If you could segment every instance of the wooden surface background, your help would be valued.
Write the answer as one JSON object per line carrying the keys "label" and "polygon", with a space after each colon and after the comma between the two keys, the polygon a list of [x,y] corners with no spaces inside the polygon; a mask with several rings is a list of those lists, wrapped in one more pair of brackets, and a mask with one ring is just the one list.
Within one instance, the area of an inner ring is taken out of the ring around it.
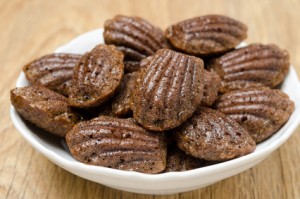
{"label": "wooden surface background", "polygon": [[163,28],[178,21],[195,16],[215,13],[228,15],[242,21],[248,25],[249,29],[247,42],[275,43],[289,51],[292,63],[300,75],[300,0],[247,0],[243,1],[233,0],[150,0],[118,0],[108,0],[104,1],[96,0],[87,1],[61,0],[44,1],[40,0],[0,0],[0,121],[0,198],[103,198],[107,199],[118,198],[156,198],[167,199],[210,198],[216,199],[223,198],[273,198],[300,198],[300,131],[299,127],[290,139],[269,157],[258,165],[238,175],[201,189],[185,193],[166,196],[155,196],[136,194],[120,191],[82,179],[56,166],[32,148],[20,135],[14,127],[9,116],[9,90],[13,88],[23,65],[35,58],[51,52],[57,47],[67,42],[76,36],[87,31],[103,26],[104,21],[117,14],[136,15],[140,16]]}

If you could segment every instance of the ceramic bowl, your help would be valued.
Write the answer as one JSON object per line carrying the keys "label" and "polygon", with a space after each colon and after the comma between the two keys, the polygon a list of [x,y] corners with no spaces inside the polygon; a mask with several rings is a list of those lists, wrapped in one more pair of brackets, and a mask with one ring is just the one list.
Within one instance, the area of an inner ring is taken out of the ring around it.
{"label": "ceramic bowl", "polygon": [[[248,155],[225,162],[214,165],[183,172],[174,172],[151,175],[130,171],[126,171],[96,166],[92,166],[81,163],[74,159],[68,151],[64,141],[60,139],[50,136],[46,136],[33,127],[22,119],[12,106],[10,109],[11,118],[15,126],[23,137],[38,151],[48,158],[49,160],[68,171],[80,177],[118,189],[133,192],[147,194],[170,194],[192,190],[201,188],[242,172],[254,166],[267,157],[290,137],[300,122],[300,85],[294,68],[291,66],[290,70],[281,88],[284,92],[288,94],[295,103],[295,110],[288,121],[277,133],[267,140],[259,144],[254,152]],[[65,45],[58,48],[55,52],[79,53],[83,53],[93,48],[96,44],[103,43],[103,36],[102,38],[103,29],[99,29],[88,32],[77,37]],[[16,87],[20,87],[28,85],[25,75],[21,73],[17,81]]]}

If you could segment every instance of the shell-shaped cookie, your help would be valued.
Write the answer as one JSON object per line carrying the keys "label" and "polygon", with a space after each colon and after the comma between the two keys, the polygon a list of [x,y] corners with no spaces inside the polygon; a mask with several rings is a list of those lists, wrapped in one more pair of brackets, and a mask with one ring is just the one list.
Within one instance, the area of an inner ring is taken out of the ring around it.
{"label": "shell-shaped cookie", "polygon": [[66,96],[68,95],[68,90],[70,86],[73,73],[73,69],[81,57],[82,56],[77,54],[59,53],[52,54],[46,55],[32,61],[24,66],[23,70],[25,74],[28,81],[33,85],[39,85],[44,86],[48,88]]}
{"label": "shell-shaped cookie", "polygon": [[209,55],[217,54],[228,51],[236,46],[247,37],[247,27],[242,23],[238,21],[228,17],[219,15],[208,15],[204,16],[201,16],[183,21],[173,25],[167,28],[165,34],[172,46],[179,50],[187,53],[206,56]]}
{"label": "shell-shaped cookie", "polygon": [[204,81],[203,98],[201,104],[202,106],[206,106],[210,107],[216,101],[218,97],[218,92],[220,88],[221,84],[221,80],[219,76],[214,72],[212,71],[210,72],[206,70],[204,70]]}
{"label": "shell-shaped cookie", "polygon": [[106,101],[113,95],[120,84],[124,74],[123,55],[120,51],[118,51],[114,45],[107,45],[101,44],[98,45],[88,53],[84,54],[74,69],[74,73],[72,79],[72,85],[70,89],[69,102],[70,105],[76,107],[85,108],[97,106],[102,104]]}
{"label": "shell-shaped cookie", "polygon": [[106,116],[100,116],[89,121],[81,122],[74,126],[74,128],[66,135],[66,141],[72,155],[78,160],[84,163],[94,165],[102,166],[124,170],[129,170],[147,173],[157,173],[163,171],[166,165],[166,147],[163,134],[157,134],[149,132],[139,126],[131,119],[123,119]]}
{"label": "shell-shaped cookie", "polygon": [[45,130],[51,133],[59,136],[64,137],[69,130],[79,121],[78,115],[73,112],[70,108],[67,102],[67,98],[53,91],[41,86],[30,86],[26,87],[16,88],[11,91],[11,102],[17,111],[24,119]]}
{"label": "shell-shaped cookie", "polygon": [[239,157],[250,153],[254,151],[256,147],[255,141],[251,137],[246,130],[241,127],[238,123],[224,115],[224,114],[220,112],[206,107],[202,107],[187,121],[181,126],[176,130],[175,138],[177,143],[177,145],[180,149],[193,156],[199,158],[214,161],[223,161]]}
{"label": "shell-shaped cookie", "polygon": [[112,112],[115,116],[120,117],[125,116],[131,113],[131,92],[135,87],[135,78],[137,74],[137,72],[132,72],[134,73],[129,73],[125,74],[120,87],[117,93],[114,97],[112,101]]}
{"label": "shell-shaped cookie", "polygon": [[286,94],[279,90],[263,87],[259,88],[250,88],[239,90],[233,91],[225,94],[221,96],[216,104],[217,109],[225,114],[232,119],[236,121],[243,127],[247,130],[252,137],[257,143],[262,141],[266,139],[278,131],[281,126],[286,123],[292,113],[294,109],[294,104],[289,98]]}
{"label": "shell-shaped cookie", "polygon": [[154,55],[152,60],[148,62],[146,66],[138,73],[136,80],[136,87],[132,93],[132,104],[133,116],[137,122],[147,129],[155,131],[162,131],[174,128],[178,126],[190,117],[200,104],[203,96],[203,61],[199,58],[190,56],[166,49],[161,49]]}
{"label": "shell-shaped cookie", "polygon": [[137,17],[133,17],[118,15],[111,19],[106,21],[104,27],[104,32],[103,36],[106,44],[111,44],[116,45],[118,49],[124,53],[125,57],[125,69],[130,72],[138,70],[138,66],[139,61],[154,53],[158,50],[162,48],[166,48],[167,44],[163,34],[162,30],[154,26],[147,21],[141,18]]}
{"label": "shell-shaped cookie", "polygon": [[256,87],[265,86],[273,88],[280,84],[284,79],[289,69],[289,56],[287,50],[282,50],[277,46],[273,44],[269,45],[257,44],[252,44],[245,47],[229,52],[225,54],[220,57],[213,60],[208,64],[208,68],[218,73],[222,80],[222,84],[220,90],[220,92],[224,93],[229,91],[252,87]]}

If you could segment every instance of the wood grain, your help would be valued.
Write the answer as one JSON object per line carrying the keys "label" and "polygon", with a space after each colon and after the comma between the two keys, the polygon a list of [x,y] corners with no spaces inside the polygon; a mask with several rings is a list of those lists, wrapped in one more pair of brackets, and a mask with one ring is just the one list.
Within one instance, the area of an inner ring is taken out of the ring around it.
{"label": "wood grain", "polygon": [[9,90],[13,88],[23,65],[35,58],[51,52],[57,47],[67,42],[77,35],[102,26],[105,20],[117,14],[136,15],[140,16],[165,29],[170,24],[194,16],[214,13],[225,14],[238,19],[249,25],[249,32],[247,42],[275,43],[290,52],[291,61],[300,75],[300,25],[300,0],[283,1],[279,0],[256,0],[248,1],[226,0],[212,0],[208,1],[202,0],[137,0],[119,1],[105,0],[78,1],[68,0],[54,0],[48,1],[32,0],[28,1],[20,0],[0,0],[0,97],[0,198],[103,198],[107,199],[118,198],[142,198],[169,199],[210,198],[214,199],[225,198],[300,198],[300,128],[298,128],[291,138],[268,158],[253,168],[233,177],[227,179],[205,188],[185,193],[165,196],[156,196],[136,194],[121,191],[88,181],[71,174],[55,165],[33,149],[20,135],[13,126],[9,116]]}

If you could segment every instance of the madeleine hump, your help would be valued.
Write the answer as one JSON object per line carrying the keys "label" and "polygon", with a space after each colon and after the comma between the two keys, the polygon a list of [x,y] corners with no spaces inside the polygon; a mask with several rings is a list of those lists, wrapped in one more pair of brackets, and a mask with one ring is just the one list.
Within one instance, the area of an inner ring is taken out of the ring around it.
{"label": "madeleine hump", "polygon": [[246,155],[254,151],[256,147],[255,141],[251,137],[246,130],[241,127],[237,122],[227,117],[227,116],[220,112],[209,108],[201,107],[191,118],[176,130],[175,139],[179,148],[189,154],[195,157],[211,161],[223,161],[235,158]]}
{"label": "madeleine hump", "polygon": [[116,91],[120,84],[124,74],[123,55],[121,52],[117,50],[115,46],[111,45],[100,44],[95,47],[91,51],[84,54],[74,69],[74,73],[72,79],[72,85],[70,89],[69,102],[71,106],[82,108],[86,108],[98,106],[102,104],[112,97]]}

